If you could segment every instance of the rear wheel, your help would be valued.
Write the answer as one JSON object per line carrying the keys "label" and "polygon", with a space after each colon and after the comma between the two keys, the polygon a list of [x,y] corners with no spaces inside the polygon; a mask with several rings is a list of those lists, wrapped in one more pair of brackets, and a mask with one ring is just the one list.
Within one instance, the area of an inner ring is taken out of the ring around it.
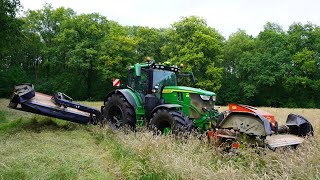
{"label": "rear wheel", "polygon": [[154,114],[153,112],[150,122],[151,127],[158,132],[160,131],[163,134],[168,134],[172,133],[176,134],[179,132],[183,132],[189,129],[190,125],[190,121],[188,117],[184,116],[182,112],[174,110],[168,109],[158,109]]}
{"label": "rear wheel", "polygon": [[108,97],[107,101],[105,102],[105,106],[103,110],[103,114],[105,118],[105,120],[113,129],[117,129],[125,125],[129,125],[130,127],[134,128],[136,123],[135,117],[135,113],[133,108],[128,102],[123,95],[119,94],[113,94],[112,96]]}

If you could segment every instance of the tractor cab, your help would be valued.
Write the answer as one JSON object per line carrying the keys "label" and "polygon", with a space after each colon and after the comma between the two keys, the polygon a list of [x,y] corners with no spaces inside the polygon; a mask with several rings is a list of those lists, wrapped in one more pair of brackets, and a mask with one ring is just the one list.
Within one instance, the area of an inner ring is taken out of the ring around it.
{"label": "tractor cab", "polygon": [[159,93],[162,87],[169,86],[177,86],[177,77],[176,73],[180,70],[176,67],[168,67],[163,65],[155,64],[151,64],[147,63],[149,64],[134,64],[136,65],[130,67],[128,78],[128,86],[134,90],[144,95],[149,94],[155,93]]}

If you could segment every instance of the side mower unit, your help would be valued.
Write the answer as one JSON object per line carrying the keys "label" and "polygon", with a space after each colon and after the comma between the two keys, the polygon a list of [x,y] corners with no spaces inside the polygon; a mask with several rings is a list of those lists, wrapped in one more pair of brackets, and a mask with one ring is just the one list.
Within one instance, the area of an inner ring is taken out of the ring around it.
{"label": "side mower unit", "polygon": [[14,87],[14,92],[10,102],[9,107],[15,109],[43,115],[56,118],[83,124],[91,123],[94,124],[100,119],[101,115],[100,111],[94,108],[83,105],[73,102],[71,98],[66,95],[62,93],[58,92],[53,96],[51,96],[37,92],[35,92],[33,84],[21,84]]}

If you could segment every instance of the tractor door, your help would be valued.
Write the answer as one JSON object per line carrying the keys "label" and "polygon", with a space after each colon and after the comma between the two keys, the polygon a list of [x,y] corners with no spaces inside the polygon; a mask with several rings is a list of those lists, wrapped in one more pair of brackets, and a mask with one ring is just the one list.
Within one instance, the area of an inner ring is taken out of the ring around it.
{"label": "tractor door", "polygon": [[134,72],[135,71],[131,70],[129,72],[128,79],[128,83],[129,87],[130,87],[135,91],[143,95],[147,94],[149,86],[149,75],[148,70],[142,68],[140,77],[137,77]]}

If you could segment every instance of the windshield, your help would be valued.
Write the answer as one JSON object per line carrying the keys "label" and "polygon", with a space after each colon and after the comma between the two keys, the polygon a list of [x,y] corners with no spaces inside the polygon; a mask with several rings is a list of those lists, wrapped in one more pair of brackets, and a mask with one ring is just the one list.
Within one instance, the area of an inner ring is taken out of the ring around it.
{"label": "windshield", "polygon": [[154,69],[153,74],[153,85],[156,86],[162,87],[163,86],[175,86],[177,85],[177,81],[175,72],[160,70]]}

